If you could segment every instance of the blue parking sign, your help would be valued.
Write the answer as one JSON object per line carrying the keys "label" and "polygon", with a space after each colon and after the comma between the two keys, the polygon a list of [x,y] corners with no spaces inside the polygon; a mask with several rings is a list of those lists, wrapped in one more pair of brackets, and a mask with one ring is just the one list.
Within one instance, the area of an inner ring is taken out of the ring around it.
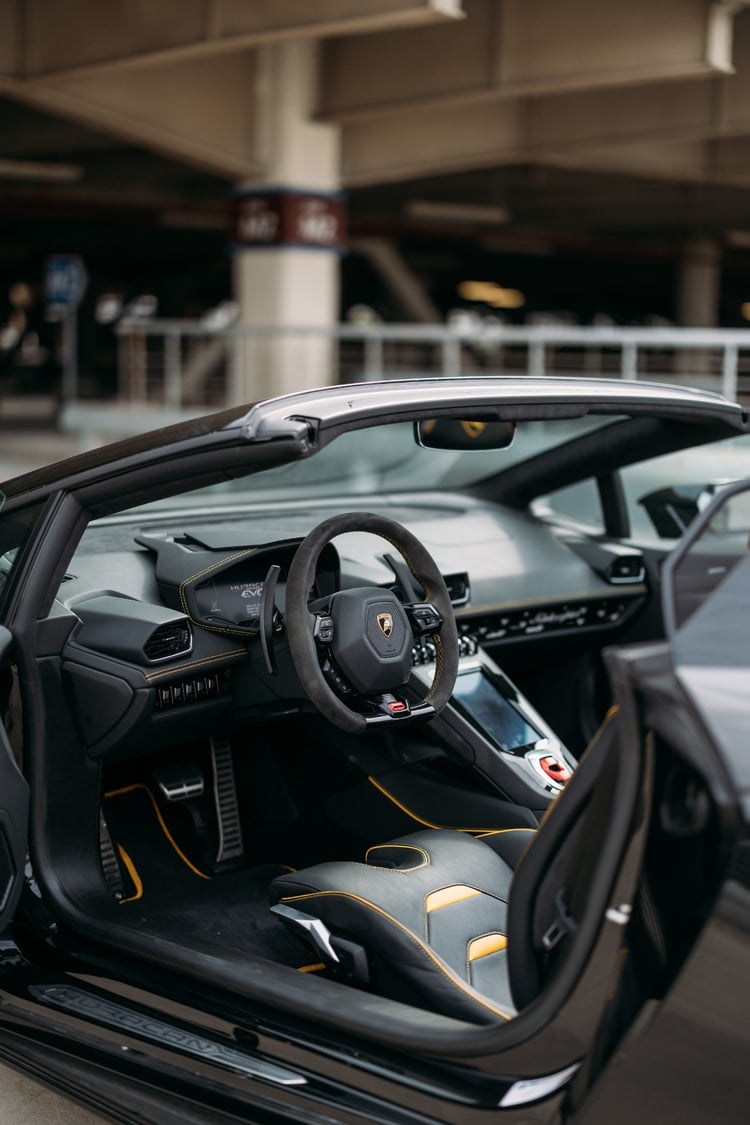
{"label": "blue parking sign", "polygon": [[83,297],[88,279],[82,259],[75,255],[56,255],[47,259],[45,265],[45,296],[49,304],[69,306],[77,306]]}

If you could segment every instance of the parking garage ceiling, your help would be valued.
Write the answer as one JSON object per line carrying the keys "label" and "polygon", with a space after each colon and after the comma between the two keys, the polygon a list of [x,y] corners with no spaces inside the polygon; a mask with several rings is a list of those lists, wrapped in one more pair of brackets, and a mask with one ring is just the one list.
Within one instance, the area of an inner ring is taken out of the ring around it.
{"label": "parking garage ceiling", "polygon": [[750,246],[750,17],[745,3],[690,0],[603,5],[593,0],[388,0],[325,0],[311,20],[309,4],[251,5],[224,0],[189,0],[158,6],[133,0],[126,31],[104,20],[94,0],[31,0],[6,6],[4,46],[0,52],[0,218],[7,258],[25,240],[41,243],[52,225],[63,232],[93,224],[98,236],[126,216],[131,239],[158,240],[165,229],[229,237],[230,199],[236,183],[265,182],[258,108],[253,98],[263,77],[264,51],[288,37],[315,38],[320,48],[319,118],[341,131],[341,184],[347,194],[352,238],[381,235],[418,245],[537,256],[572,247],[583,252],[667,252],[691,234],[711,234],[739,252]]}

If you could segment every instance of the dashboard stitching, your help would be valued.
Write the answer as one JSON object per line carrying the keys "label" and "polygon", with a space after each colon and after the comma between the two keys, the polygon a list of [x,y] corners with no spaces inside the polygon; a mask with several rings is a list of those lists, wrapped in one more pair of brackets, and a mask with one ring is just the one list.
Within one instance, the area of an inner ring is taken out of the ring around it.
{"label": "dashboard stitching", "polygon": [[232,657],[248,655],[246,649],[236,649],[231,651],[193,661],[156,672],[146,674],[145,678],[148,682],[207,664],[225,660]]}
{"label": "dashboard stitching", "polygon": [[186,614],[193,623],[204,630],[226,635],[238,636],[249,639],[256,635],[248,630],[234,629],[227,627],[208,625],[193,617],[187,602],[185,591],[189,584],[195,583],[199,579],[218,569],[224,569],[233,563],[249,557],[257,552],[257,548],[251,548],[236,553],[209,566],[183,580],[180,584],[179,591],[181,603]]}

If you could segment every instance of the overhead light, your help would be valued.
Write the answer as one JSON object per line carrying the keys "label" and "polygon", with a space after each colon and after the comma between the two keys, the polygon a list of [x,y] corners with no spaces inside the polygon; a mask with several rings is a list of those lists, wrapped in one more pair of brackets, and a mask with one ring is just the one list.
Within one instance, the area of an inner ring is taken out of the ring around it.
{"label": "overhead light", "polygon": [[495,225],[508,222],[511,218],[510,211],[506,207],[424,200],[417,199],[406,202],[404,211],[411,218],[442,222],[450,222],[489,225]]}
{"label": "overhead light", "polygon": [[458,293],[465,300],[485,303],[497,308],[512,309],[522,307],[525,303],[525,295],[517,289],[503,287],[493,282],[468,280],[461,282],[458,286]]}
{"label": "overhead light", "polygon": [[73,183],[84,176],[84,166],[65,163],[50,163],[34,161],[4,159],[0,159],[0,179],[15,179],[61,183]]}
{"label": "overhead light", "polygon": [[727,230],[725,236],[727,244],[733,247],[741,249],[750,249],[750,231],[742,229]]}

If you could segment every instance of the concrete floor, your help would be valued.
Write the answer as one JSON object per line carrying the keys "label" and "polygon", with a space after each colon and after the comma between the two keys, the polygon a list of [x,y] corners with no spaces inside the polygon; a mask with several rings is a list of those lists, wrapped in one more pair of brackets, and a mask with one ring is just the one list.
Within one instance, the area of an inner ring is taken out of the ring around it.
{"label": "concrete floor", "polygon": [[89,1111],[22,1074],[13,1068],[0,1064],[0,1124],[5,1125],[28,1125],[32,1122],[36,1125],[101,1125],[105,1119]]}
{"label": "concrete floor", "polygon": [[60,433],[49,427],[10,426],[4,423],[0,428],[0,481],[76,454],[82,450],[81,442],[74,436]]}

